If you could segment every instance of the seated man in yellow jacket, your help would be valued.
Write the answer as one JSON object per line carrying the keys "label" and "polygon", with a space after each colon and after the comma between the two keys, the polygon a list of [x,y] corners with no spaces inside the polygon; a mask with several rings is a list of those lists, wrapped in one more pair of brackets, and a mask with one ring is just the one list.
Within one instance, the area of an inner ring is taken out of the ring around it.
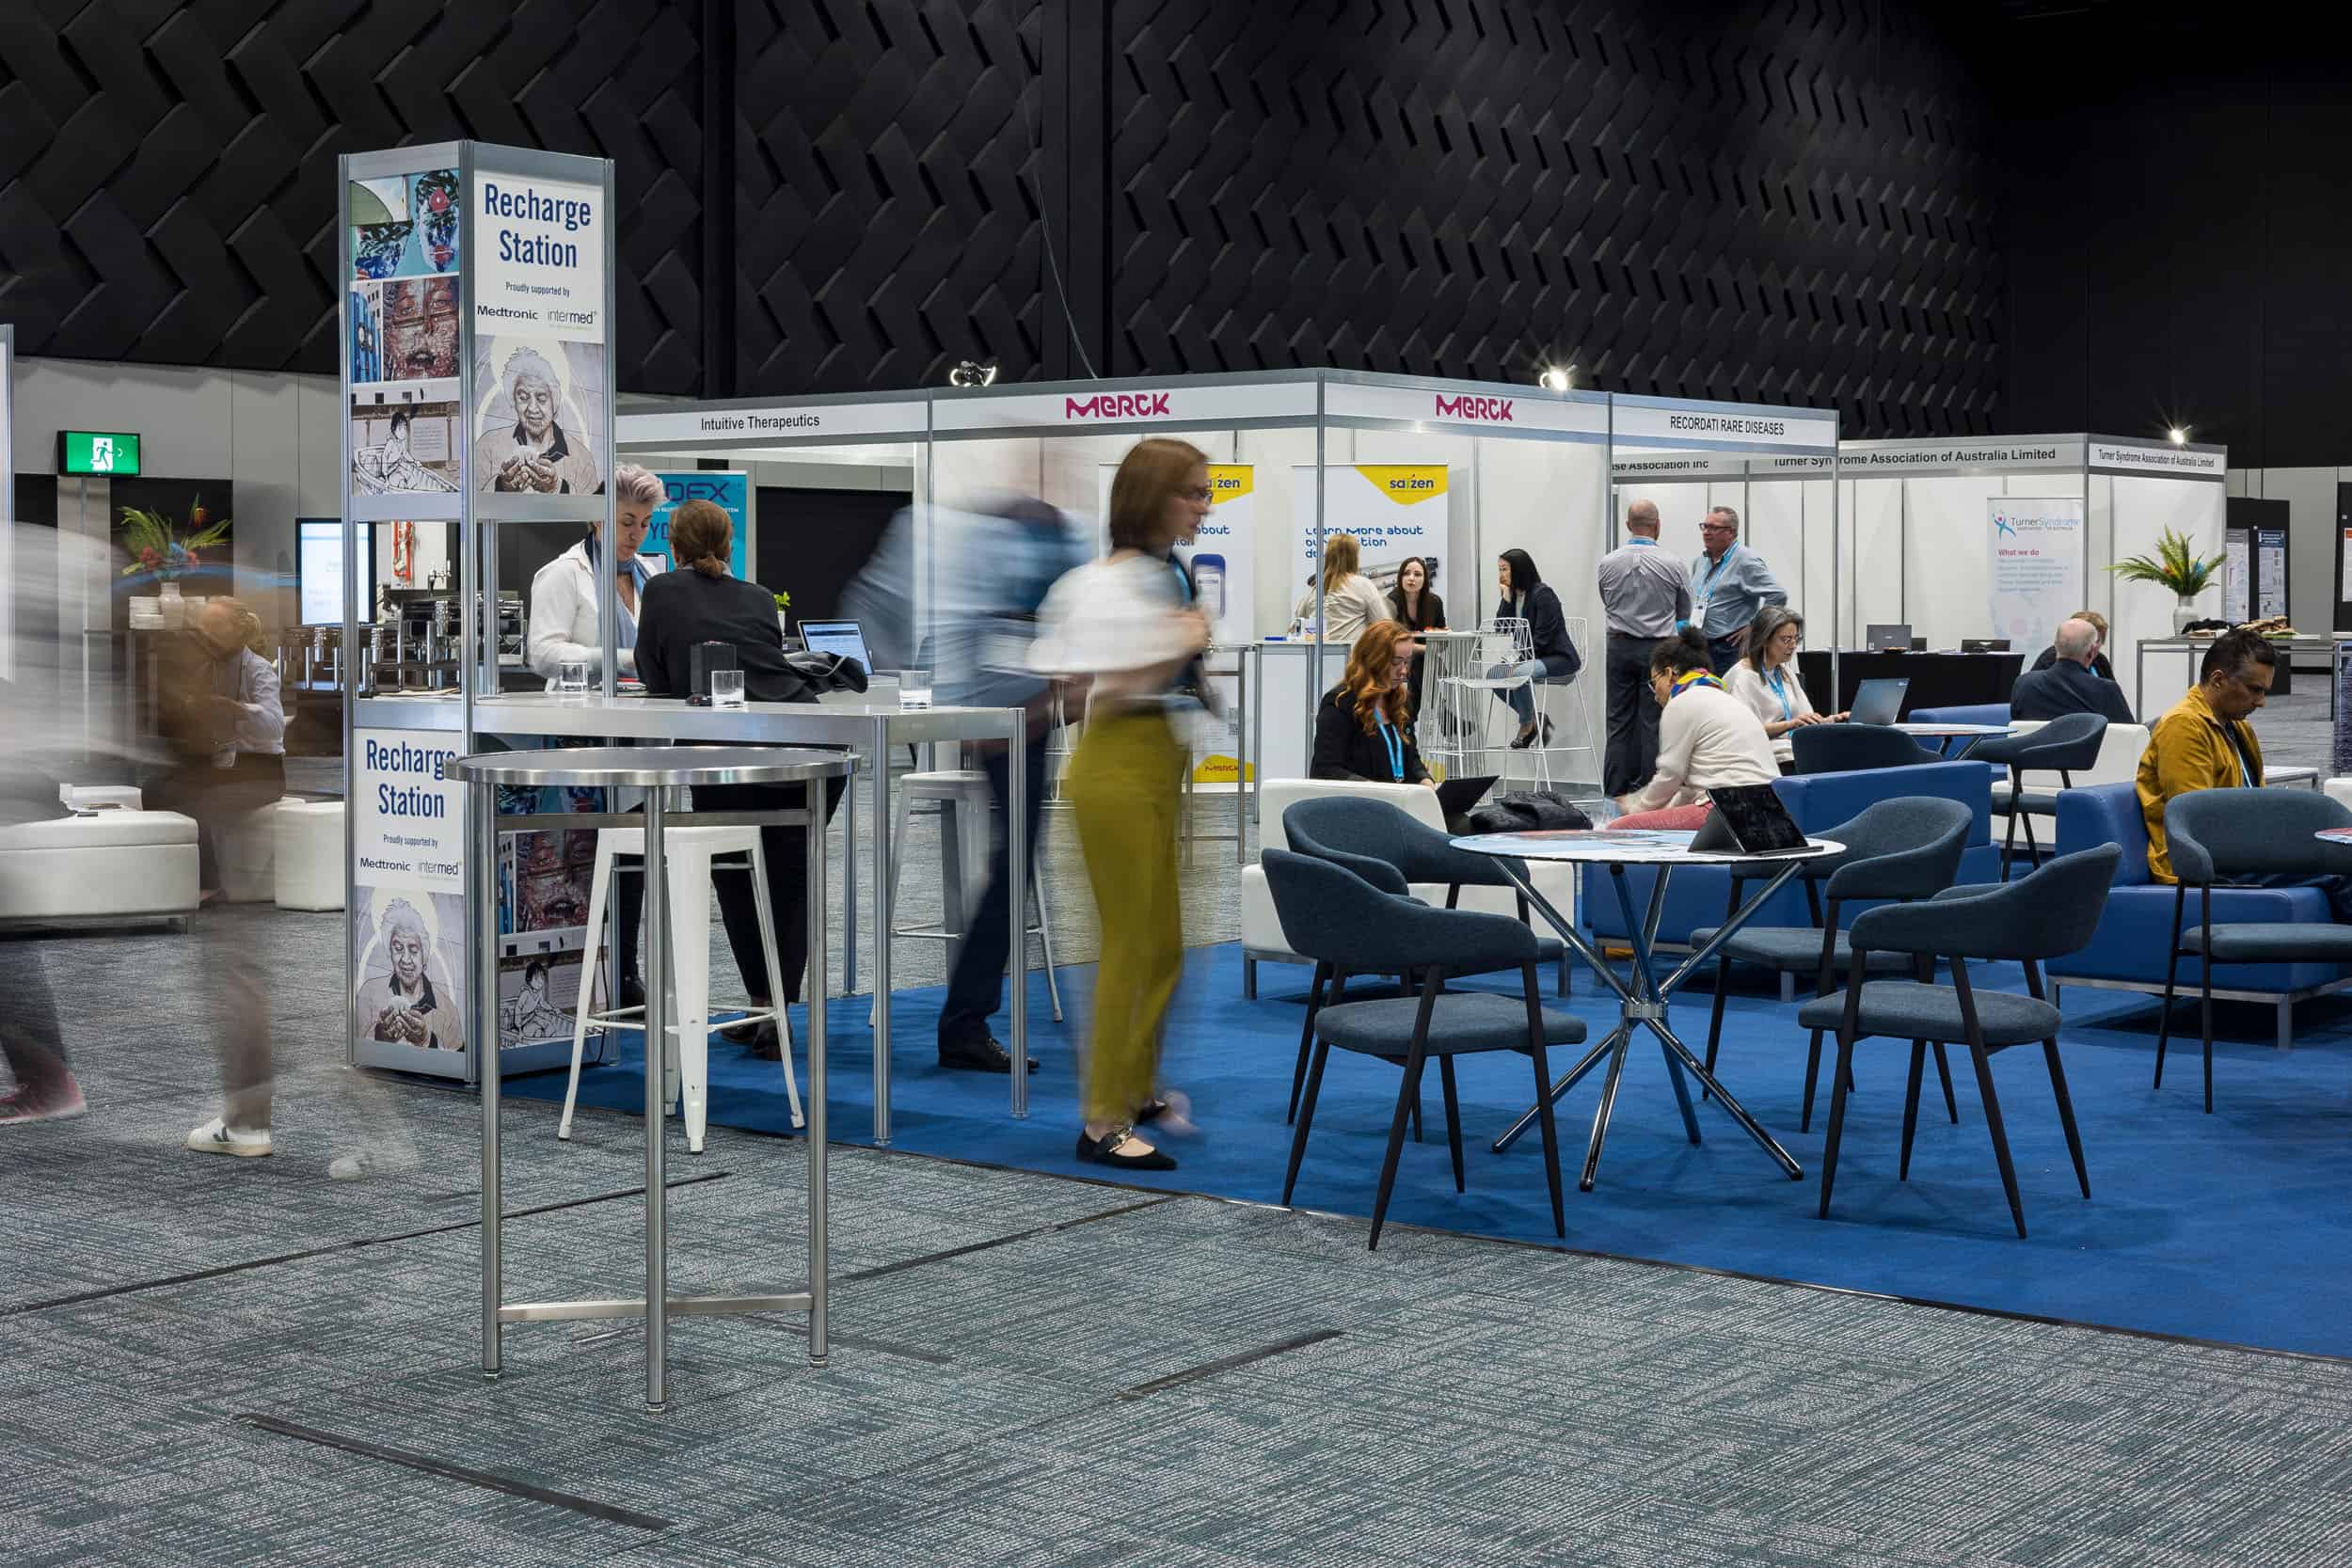
{"label": "seated man in yellow jacket", "polygon": [[[2137,793],[2146,827],[2150,873],[2155,881],[2169,885],[2178,881],[2169,863],[2165,821],[2166,806],[2172,798],[2201,790],[2261,786],[2264,782],[2262,753],[2249,719],[2264,705],[2275,674],[2276,652],[2266,638],[2233,630],[2216,639],[2201,661],[2199,683],[2154,724],[2137,773]],[[2319,887],[2327,892],[2336,920],[2352,923],[2352,880],[2337,875],[2282,875],[2229,879],[2239,885]]]}

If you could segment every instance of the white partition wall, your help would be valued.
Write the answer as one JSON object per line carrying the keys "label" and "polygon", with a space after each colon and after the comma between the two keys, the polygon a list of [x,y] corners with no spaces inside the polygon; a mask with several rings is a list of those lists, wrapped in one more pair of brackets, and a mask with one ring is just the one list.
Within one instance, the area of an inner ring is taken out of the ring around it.
{"label": "white partition wall", "polygon": [[[2074,435],[1843,442],[1840,467],[1841,558],[1851,564],[1837,599],[1836,637],[1844,646],[1856,647],[1870,624],[1907,623],[1931,649],[1953,649],[1968,639],[1992,636],[1990,521],[1993,501],[2073,500],[2083,504],[2081,604],[2109,618],[2109,654],[2128,696],[2137,705],[2133,651],[2139,640],[2171,634],[2173,601],[2162,589],[2116,580],[2109,569],[2118,559],[2153,551],[2165,528],[2185,531],[2204,555],[2219,552],[2223,528],[2225,448]],[[2220,590],[2217,578],[2209,608],[2218,613]]]}

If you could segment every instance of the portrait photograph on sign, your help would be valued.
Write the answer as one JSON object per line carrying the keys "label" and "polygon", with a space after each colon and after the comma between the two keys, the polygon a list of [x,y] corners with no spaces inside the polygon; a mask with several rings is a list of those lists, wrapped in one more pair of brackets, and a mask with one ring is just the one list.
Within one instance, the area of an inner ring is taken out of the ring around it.
{"label": "portrait photograph on sign", "polygon": [[446,379],[457,376],[459,370],[458,279],[453,277],[389,280],[380,285],[384,380]]}
{"label": "portrait photograph on sign", "polygon": [[351,181],[347,191],[354,276],[362,279],[420,277],[456,271],[459,259],[459,179],[456,169],[443,168]]}
{"label": "portrait photograph on sign", "polygon": [[474,488],[479,491],[582,496],[600,493],[606,482],[606,456],[596,445],[604,429],[605,347],[598,343],[485,335],[477,339],[475,372],[477,404],[474,420]]}

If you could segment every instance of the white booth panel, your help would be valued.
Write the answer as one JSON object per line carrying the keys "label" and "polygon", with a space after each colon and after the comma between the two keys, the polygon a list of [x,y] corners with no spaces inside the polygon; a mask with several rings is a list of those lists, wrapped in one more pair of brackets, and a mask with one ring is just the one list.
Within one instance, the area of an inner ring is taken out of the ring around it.
{"label": "white booth panel", "polygon": [[[2200,555],[2219,554],[2223,543],[2226,494],[2220,483],[2119,475],[2093,477],[2094,508],[2102,484],[2109,488],[2114,559],[2154,552],[2160,534],[2169,528],[2185,533]],[[2137,710],[2153,716],[2169,705],[2169,687],[2179,674],[2177,666],[2162,686],[2158,663],[2152,658],[2149,678],[2153,692],[2144,705],[2136,688],[2137,645],[2139,640],[2170,636],[2175,599],[2161,587],[2113,579],[2110,643],[2118,677]],[[2218,616],[2224,591],[2217,572],[2211,587],[2194,601],[2201,616]]]}
{"label": "white booth panel", "polygon": [[1998,477],[1968,475],[1947,479],[1916,477],[1904,480],[1909,528],[1905,543],[1905,603],[1915,637],[1926,639],[1929,649],[1956,649],[1963,639],[1991,635],[1990,578],[1985,501],[1998,491]]}
{"label": "white booth panel", "polygon": [[1859,648],[1868,624],[1902,622],[1905,616],[1901,479],[1887,478],[1841,482],[1840,525],[1846,534],[1843,560],[1845,569],[1836,634],[1839,647]]}
{"label": "white booth panel", "polygon": [[1838,575],[1832,525],[1837,498],[1834,482],[1826,479],[1785,483],[1772,487],[1797,497],[1803,542],[1803,586],[1791,581],[1792,592],[1800,594],[1798,609],[1806,618],[1805,635],[1809,645],[1822,649],[1836,645],[1836,602]]}
{"label": "white booth panel", "polygon": [[[1258,627],[1279,635],[1289,625],[1295,603],[1308,585],[1307,573],[1295,551],[1291,474],[1296,467],[1312,467],[1316,453],[1315,435],[1311,428],[1249,429],[1235,433],[1235,462],[1251,465],[1256,468],[1255,515],[1259,535],[1253,556],[1255,609]],[[1324,448],[1327,467],[1354,463],[1359,433],[1339,427],[1327,431]]]}
{"label": "white booth panel", "polygon": [[[1804,511],[1804,482],[1773,481],[1737,484],[1717,483],[1711,486],[1713,504],[1729,504],[1740,511],[1742,521],[1740,540],[1758,554],[1789,594],[1790,605],[1801,614],[1805,613],[1804,589],[1808,565]],[[1808,616],[1807,632],[1813,631]]]}

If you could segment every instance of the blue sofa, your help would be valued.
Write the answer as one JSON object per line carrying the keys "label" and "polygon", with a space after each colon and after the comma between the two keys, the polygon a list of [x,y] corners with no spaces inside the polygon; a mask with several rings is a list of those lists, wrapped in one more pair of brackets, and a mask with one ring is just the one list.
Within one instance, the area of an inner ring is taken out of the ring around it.
{"label": "blue sofa", "polygon": [[[2048,964],[2050,981],[2058,985],[2082,983],[2162,993],[2178,895],[2173,886],[2154,881],[2148,869],[2146,832],[2134,784],[2118,784],[2079,787],[2058,796],[2058,847],[2061,855],[2111,841],[2124,849],[2094,939],[2085,949]],[[2279,1044],[2292,1043],[2290,1002],[2345,978],[2352,969],[2324,962],[2217,965],[2213,976],[2216,994],[2274,1002],[2279,1007]],[[2211,898],[2215,923],[2328,923],[2332,917],[2325,895],[2317,889],[2215,888]],[[2198,960],[2185,956],[2179,967],[2179,993],[2193,1003],[2198,995]],[[2192,926],[2200,921],[2200,899],[2192,891],[2181,923]],[[2197,1031],[2192,1018],[2188,1026],[2192,1044]]]}
{"label": "blue sofa", "polygon": [[[1878,800],[1917,796],[1951,799],[1970,807],[1974,817],[1959,875],[1962,881],[1997,881],[2000,851],[1990,836],[1990,785],[2004,771],[1980,763],[1952,762],[1877,769],[1784,777],[1773,785],[1800,828],[1813,833],[1846,821]],[[1716,866],[1692,866],[1677,871],[1670,881],[1658,934],[1661,944],[1686,945],[1691,931],[1722,924],[1729,891],[1729,871]],[[1630,939],[1606,870],[1587,867],[1583,872],[1579,910],[1596,938]],[[1792,879],[1758,911],[1754,923],[1764,926],[1807,926],[1813,922],[1801,882]],[[1655,874],[1645,867],[1628,868],[1627,886],[1637,919],[1645,911]],[[1840,908],[1841,925],[1869,904],[1857,902]]]}
{"label": "blue sofa", "polygon": [[1987,705],[1963,705],[1913,710],[1906,721],[1921,723],[1983,724],[2008,724],[2012,717],[2010,704],[1991,704]]}

